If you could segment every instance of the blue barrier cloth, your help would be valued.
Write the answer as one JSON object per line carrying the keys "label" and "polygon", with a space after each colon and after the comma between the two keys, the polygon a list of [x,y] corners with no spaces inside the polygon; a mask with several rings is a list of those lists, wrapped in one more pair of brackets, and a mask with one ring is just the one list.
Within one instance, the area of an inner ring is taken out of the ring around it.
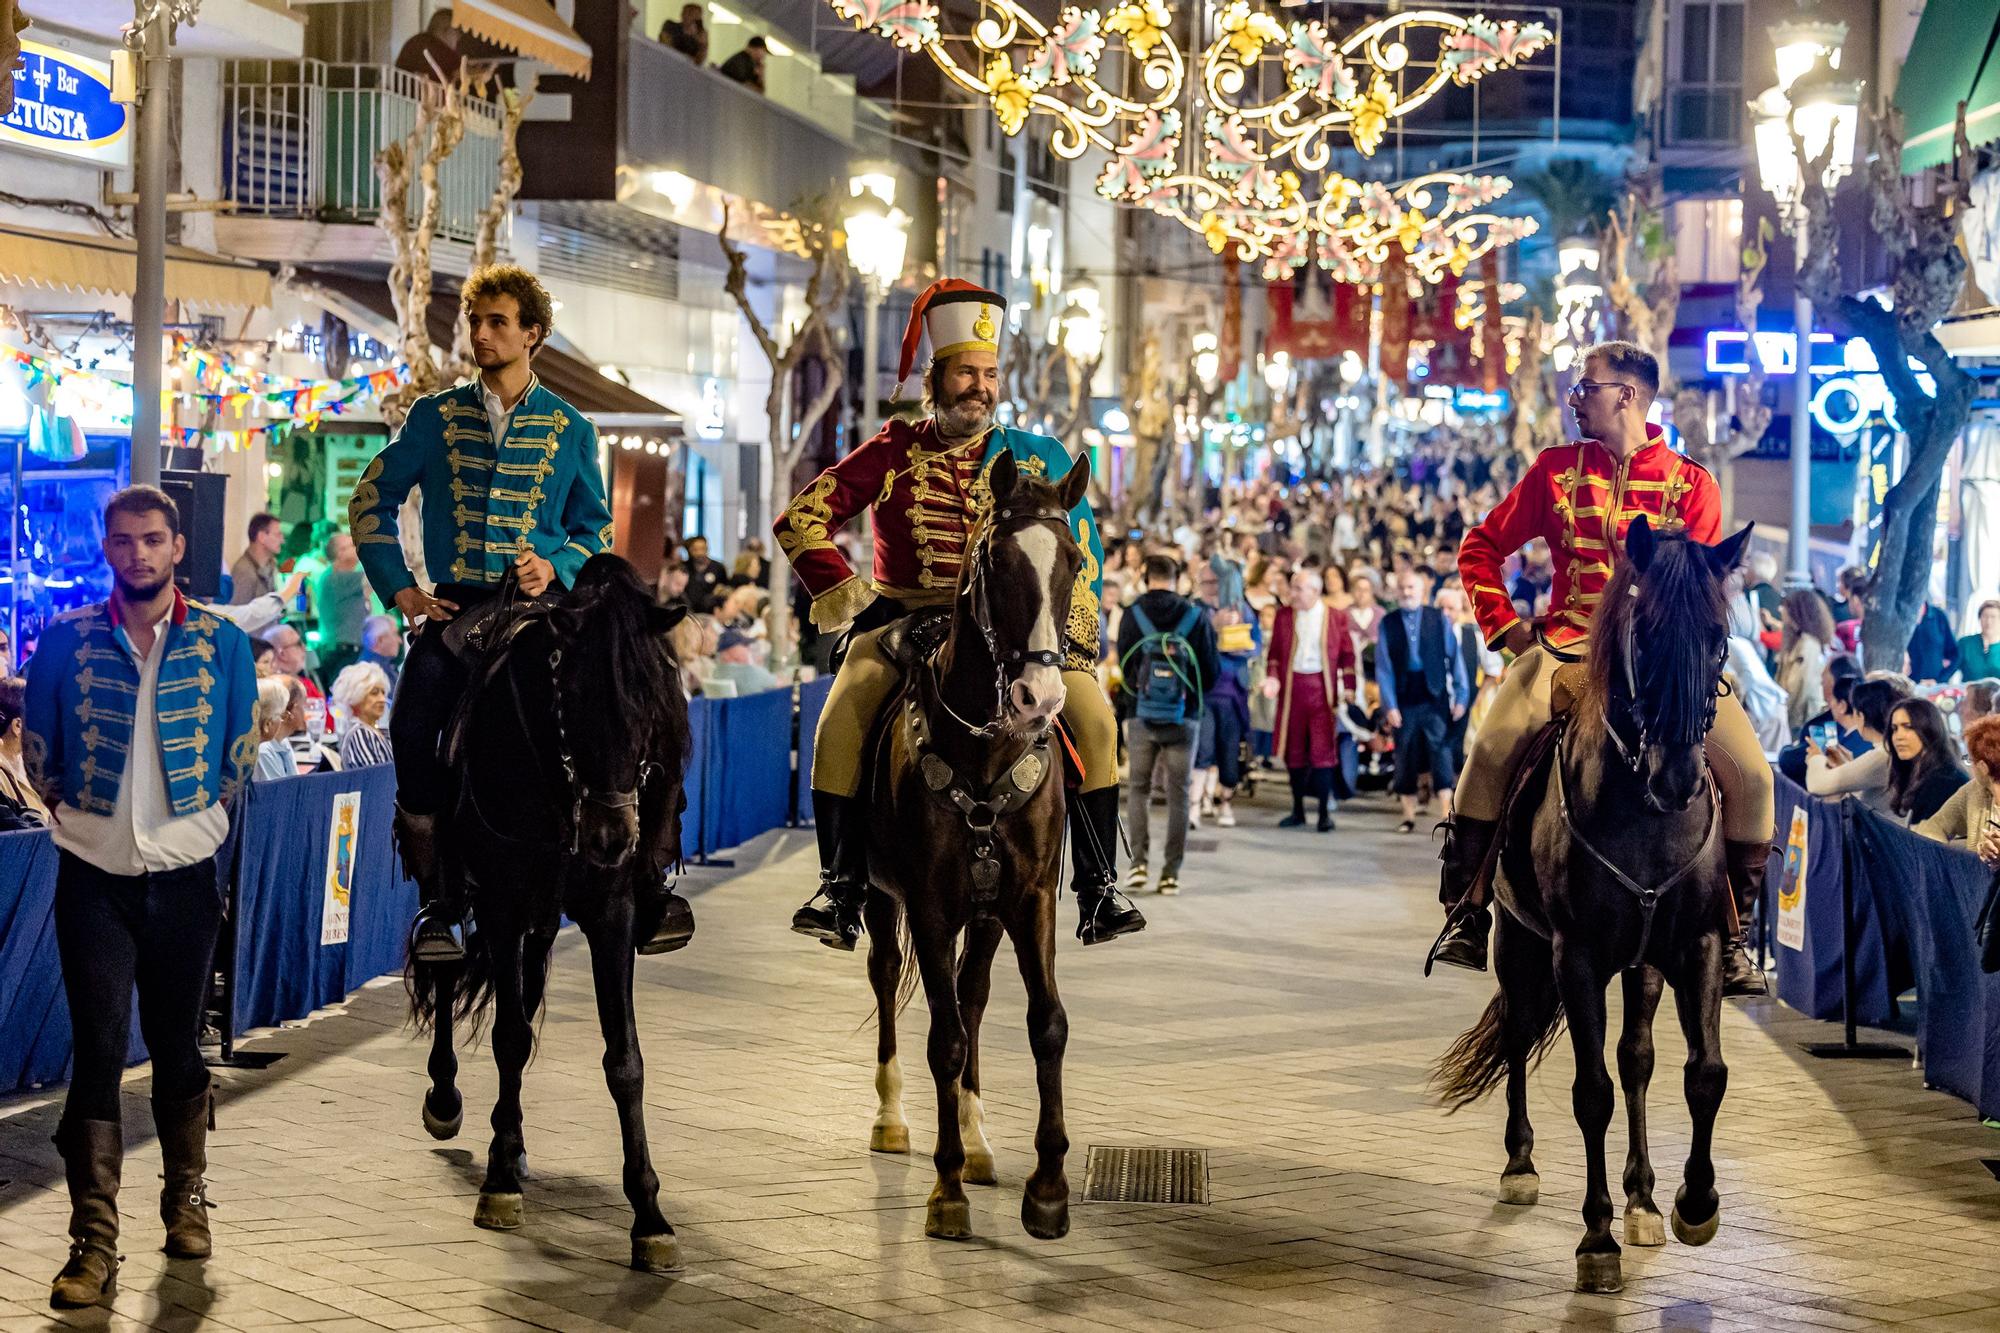
{"label": "blue barrier cloth", "polygon": [[797,819],[804,825],[813,822],[811,795],[811,776],[817,728],[832,686],[833,676],[824,675],[799,687],[798,708],[798,749],[795,779]]}
{"label": "blue barrier cloth", "polygon": [[[1832,1021],[1842,1019],[1843,943],[1855,950],[1856,1020],[1867,1025],[1889,1022],[1895,1010],[1889,990],[1884,938],[1875,901],[1865,876],[1857,876],[1854,886],[1855,938],[1846,942],[1842,916],[1842,880],[1848,853],[1852,802],[1836,803],[1818,799],[1784,777],[1774,773],[1777,820],[1775,839],[1778,859],[1766,881],[1765,909],[1778,970],[1777,993],[1785,1004],[1817,1020]],[[1796,808],[1807,810],[1807,855],[1803,950],[1786,947],[1778,941],[1779,895],[1785,881],[1783,858]]]}
{"label": "blue barrier cloth", "polygon": [[[396,782],[392,765],[251,784],[242,823],[238,876],[233,1022],[236,1033],[304,1017],[377,976],[402,969],[407,931],[417,905],[416,886],[404,876],[390,838]],[[352,862],[347,943],[321,945],[336,795],[360,793],[359,821],[352,833]]]}
{"label": "blue barrier cloth", "polygon": [[2000,1118],[2000,976],[1981,972],[1975,926],[1993,875],[1974,854],[1920,837],[1868,811],[1855,820],[1863,854],[1855,862],[1857,874],[1872,883],[1873,896],[1897,922],[1911,950],[1920,999],[1917,1041],[1927,1083],[1971,1102],[1983,1117]]}
{"label": "blue barrier cloth", "polygon": [[57,852],[47,831],[0,833],[0,1089],[15,1091],[64,1078],[69,1064],[71,1038],[53,921]]}
{"label": "blue barrier cloth", "polygon": [[709,771],[712,757],[715,720],[721,701],[703,698],[689,699],[690,747],[684,778],[684,793],[687,805],[682,828],[682,857],[692,860],[718,848],[709,835],[708,827],[711,818],[709,794],[714,788]]}
{"label": "blue barrier cloth", "polygon": [[709,771],[716,784],[707,791],[713,815],[709,822],[714,848],[735,847],[787,822],[790,810],[792,690],[780,689],[716,701],[716,728],[713,734],[713,758]]}

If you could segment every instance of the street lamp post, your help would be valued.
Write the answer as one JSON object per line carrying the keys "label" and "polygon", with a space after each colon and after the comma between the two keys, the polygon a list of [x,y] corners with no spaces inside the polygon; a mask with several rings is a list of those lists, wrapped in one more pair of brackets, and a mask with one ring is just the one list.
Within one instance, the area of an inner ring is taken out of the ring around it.
{"label": "street lamp post", "polygon": [[850,262],[861,276],[866,310],[864,328],[863,406],[866,413],[872,415],[879,397],[879,323],[881,306],[889,288],[900,278],[905,258],[910,218],[894,205],[896,182],[892,169],[867,169],[860,171],[850,179],[851,205],[845,220],[847,250]]}
{"label": "street lamp post", "polygon": [[1063,443],[1075,457],[1077,451],[1069,437],[1078,434],[1082,425],[1088,422],[1093,380],[1102,359],[1106,333],[1100,295],[1094,283],[1084,278],[1072,284],[1066,292],[1067,304],[1057,322],[1062,352],[1069,362],[1069,375],[1074,386],[1070,418]]}
{"label": "street lamp post", "polygon": [[134,343],[130,480],[136,484],[158,485],[161,475],[163,347],[164,342],[166,202],[171,141],[171,48],[176,25],[193,22],[200,0],[141,0],[124,41],[138,70],[139,107],[135,167],[137,202],[134,210],[135,268],[132,308]]}
{"label": "street lamp post", "polygon": [[1814,311],[1801,279],[1807,243],[1807,216],[1803,201],[1804,163],[1829,152],[1822,183],[1830,191],[1848,171],[1853,158],[1861,84],[1831,77],[1839,66],[1847,25],[1803,15],[1770,26],[1780,83],[1751,103],[1760,178],[1793,231],[1795,257],[1794,308],[1795,337],[1790,417],[1791,513],[1787,587],[1810,588],[1811,420],[1811,351]]}

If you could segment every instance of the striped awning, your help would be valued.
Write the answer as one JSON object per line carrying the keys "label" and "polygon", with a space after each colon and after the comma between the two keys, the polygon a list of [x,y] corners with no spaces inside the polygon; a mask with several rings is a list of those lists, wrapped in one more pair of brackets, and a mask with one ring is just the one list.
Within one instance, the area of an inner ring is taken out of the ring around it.
{"label": "striped awning", "polygon": [[[137,268],[135,241],[125,238],[54,232],[26,228],[0,227],[0,283],[128,297],[135,293]],[[261,268],[234,263],[181,247],[168,247],[164,290],[168,299],[207,308],[247,309],[266,306],[270,303],[271,275]]]}
{"label": "striped awning", "polygon": [[455,0],[451,12],[453,26],[506,49],[546,63],[562,73],[582,79],[589,79],[593,51],[586,42],[555,13],[548,0]]}

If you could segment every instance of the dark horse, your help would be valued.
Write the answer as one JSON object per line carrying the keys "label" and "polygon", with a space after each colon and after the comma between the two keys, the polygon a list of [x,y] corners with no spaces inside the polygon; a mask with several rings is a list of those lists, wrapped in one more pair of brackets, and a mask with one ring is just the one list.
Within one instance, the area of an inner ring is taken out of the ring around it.
{"label": "dark horse", "polygon": [[440,871],[463,886],[472,917],[464,965],[410,968],[412,1011],[418,1029],[435,1033],[423,1122],[435,1138],[452,1138],[463,1120],[451,1037],[454,1019],[477,1025],[492,1010],[492,1044],[501,1079],[487,1169],[473,1221],[481,1227],[509,1231],[522,1223],[522,1076],[535,1044],[532,1025],[541,1007],[553,944],[563,914],[579,924],[589,944],[609,1089],[617,1108],[624,1148],[624,1190],[634,1210],[632,1265],[658,1271],[678,1264],[676,1236],[659,1209],[643,1119],[643,1071],[634,1010],[635,898],[678,858],[682,780],[689,743],[687,704],[665,632],[686,613],[659,608],[628,563],[604,553],[587,561],[568,596],[532,605],[499,630],[446,740],[457,794],[440,826]]}
{"label": "dark horse", "polygon": [[889,707],[872,757],[870,849],[871,888],[865,903],[870,975],[878,1006],[878,1114],[870,1141],[874,1151],[909,1152],[896,1043],[896,1018],[905,965],[899,919],[905,917],[931,1016],[927,1056],[938,1094],[937,1181],[927,1207],[926,1235],[960,1240],[972,1234],[964,1182],[995,1184],[993,1159],[980,1122],[978,1040],[994,957],[1003,933],[1011,937],[1028,996],[1028,1028],[1040,1095],[1036,1169],[1025,1185],[1023,1228],[1040,1239],[1068,1233],[1067,1139],[1060,1086],[1068,1023],[1054,980],[1054,941],[1065,803],[1060,756],[1051,745],[1051,723],[1063,701],[1059,655],[1082,554],[1068,521],[1088,482],[1088,466],[1075,465],[1057,485],[1021,475],[1011,454],[1002,453],[991,467],[992,512],[971,541],[950,615],[949,636],[933,660],[910,672],[904,694]]}
{"label": "dark horse", "polygon": [[1610,1293],[1622,1289],[1619,1242],[1613,1237],[1604,1143],[1615,1099],[1604,1057],[1607,982],[1622,973],[1625,1023],[1616,1055],[1629,1117],[1624,1241],[1641,1247],[1665,1244],[1645,1134],[1645,1098],[1654,1063],[1652,1021],[1664,984],[1671,984],[1689,1053],[1683,1083],[1693,1122],[1692,1146],[1671,1216],[1675,1236],[1695,1246],[1714,1238],[1720,1218],[1710,1141],[1728,1078],[1720,1047],[1719,1017],[1728,892],[1717,804],[1706,748],[1727,648],[1725,577],[1740,557],[1750,529],[1711,547],[1679,536],[1657,536],[1639,516],[1593,621],[1588,675],[1547,768],[1510,803],[1496,889],[1500,918],[1496,965],[1499,991],[1478,1023],[1439,1061],[1434,1083],[1453,1110],[1475,1102],[1505,1079],[1509,1109],[1501,1202],[1532,1205],[1539,1195],[1527,1109],[1527,1075],[1568,1019],[1576,1066],[1572,1100],[1587,1152],[1586,1233],[1577,1250],[1577,1290]]}

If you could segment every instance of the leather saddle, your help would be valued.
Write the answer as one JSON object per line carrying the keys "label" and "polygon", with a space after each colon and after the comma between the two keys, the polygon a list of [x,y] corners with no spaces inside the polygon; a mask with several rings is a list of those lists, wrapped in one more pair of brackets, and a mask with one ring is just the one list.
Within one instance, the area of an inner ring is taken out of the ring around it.
{"label": "leather saddle", "polygon": [[917,666],[934,656],[949,636],[953,608],[948,605],[922,608],[895,621],[885,629],[878,643],[882,652],[905,677]]}
{"label": "leather saddle", "polygon": [[451,632],[459,626],[458,617],[444,626],[443,646],[466,667],[467,682],[455,705],[440,741],[440,759],[454,773],[463,759],[464,743],[475,699],[501,672],[518,637],[529,625],[547,620],[555,605],[539,599],[515,599],[505,605],[496,597],[463,619],[476,621],[454,639]]}

